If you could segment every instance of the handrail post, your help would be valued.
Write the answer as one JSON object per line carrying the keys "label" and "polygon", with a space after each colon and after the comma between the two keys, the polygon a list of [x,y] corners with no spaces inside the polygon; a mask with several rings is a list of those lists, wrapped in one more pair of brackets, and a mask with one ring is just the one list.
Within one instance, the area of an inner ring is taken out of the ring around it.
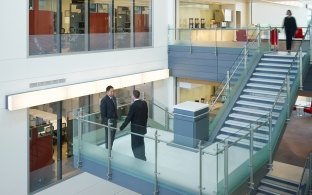
{"label": "handrail post", "polygon": [[309,185],[308,187],[310,191],[309,190],[309,194],[312,194],[312,153],[310,153],[308,159],[309,157],[309,166],[308,164],[309,170],[308,186]]}
{"label": "handrail post", "polygon": [[82,146],[81,141],[82,143],[82,122],[81,117],[82,119],[83,112],[82,108],[79,108],[77,115],[78,117],[78,148],[77,167],[80,168],[82,167],[81,152]]}
{"label": "handrail post", "polygon": [[303,56],[302,55],[302,47],[300,47],[299,52],[299,64],[300,76],[299,74],[300,78],[300,85],[299,89],[302,90],[303,90],[303,69],[302,71],[303,67],[303,63],[302,60]]}
{"label": "handrail post", "polygon": [[227,71],[227,87],[226,85],[227,91],[226,96],[229,96],[230,92],[230,73],[231,72]]}
{"label": "handrail post", "polygon": [[168,108],[165,108],[165,130],[168,131],[169,131],[169,115]]}
{"label": "handrail post", "polygon": [[155,133],[154,137],[155,139],[155,166],[154,171],[155,179],[154,194],[154,195],[158,195],[159,194],[158,179],[158,130],[156,130]]}
{"label": "handrail post", "polygon": [[272,111],[269,112],[268,121],[269,119],[269,137],[268,144],[269,156],[268,169],[271,170],[272,170],[272,160],[273,162],[272,157],[272,116],[273,108]]}
{"label": "handrail post", "polygon": [[244,68],[247,73],[247,58],[248,58],[247,54],[248,54],[247,48],[247,44],[245,44],[244,49]]}
{"label": "handrail post", "polygon": [[228,195],[228,140],[225,140],[224,153],[224,194],[227,195]]}
{"label": "handrail post", "polygon": [[258,33],[258,49],[260,50],[261,37],[260,33],[261,29],[260,28],[260,24],[257,25]]}
{"label": "handrail post", "polygon": [[107,138],[108,142],[108,168],[107,179],[110,180],[112,179],[111,161],[111,140],[112,142],[111,137],[111,127],[113,123],[112,123],[110,119],[108,119],[108,129],[107,131],[108,135],[106,135],[108,139]]}
{"label": "handrail post", "polygon": [[[216,42],[215,47],[215,56],[217,56],[217,41],[218,43],[217,36],[217,28],[215,28],[215,44]],[[218,60],[218,59],[217,58],[217,60]]]}
{"label": "handrail post", "polygon": [[250,125],[250,148],[249,159],[250,177],[249,188],[252,192],[254,190],[254,186],[253,171],[253,155],[254,139],[254,130]]}
{"label": "handrail post", "polygon": [[290,119],[290,107],[291,103],[290,100],[291,102],[290,93],[290,79],[289,75],[286,75],[286,82],[287,98],[287,121],[291,120]]}
{"label": "handrail post", "polygon": [[192,27],[190,30],[190,54],[192,54]]}
{"label": "handrail post", "polygon": [[271,31],[272,29],[270,25],[269,28],[268,36],[269,48],[270,52],[272,50],[271,39]]}
{"label": "handrail post", "polygon": [[201,144],[202,146],[202,141],[200,140],[198,144],[199,154],[199,195],[202,195],[203,186],[202,185],[202,148]]}
{"label": "handrail post", "polygon": [[308,185],[310,192],[311,195],[312,193],[312,153],[310,153],[309,156],[309,182],[308,180],[309,187]]}

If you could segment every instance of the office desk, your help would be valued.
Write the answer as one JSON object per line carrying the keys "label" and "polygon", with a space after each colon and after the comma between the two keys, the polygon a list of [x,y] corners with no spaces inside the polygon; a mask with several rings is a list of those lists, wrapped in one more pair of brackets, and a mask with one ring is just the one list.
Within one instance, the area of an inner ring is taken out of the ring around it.
{"label": "office desk", "polygon": [[[47,123],[45,124],[51,124],[53,128],[53,130],[56,130],[57,128],[57,115],[53,113],[50,113],[48,112],[35,109],[29,109],[29,113],[32,117],[36,118],[34,117],[39,117],[43,119],[43,122]],[[65,117],[62,117],[62,123],[65,123],[67,126],[67,122]],[[48,125],[44,128],[46,129],[50,127],[49,126]]]}

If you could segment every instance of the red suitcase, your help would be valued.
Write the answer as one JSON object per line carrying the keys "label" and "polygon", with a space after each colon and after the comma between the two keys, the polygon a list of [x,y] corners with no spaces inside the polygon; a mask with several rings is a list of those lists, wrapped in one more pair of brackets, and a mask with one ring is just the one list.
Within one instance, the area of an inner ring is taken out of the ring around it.
{"label": "red suitcase", "polygon": [[273,28],[270,33],[270,37],[271,45],[273,45],[276,50],[278,46],[278,30],[275,28]]}

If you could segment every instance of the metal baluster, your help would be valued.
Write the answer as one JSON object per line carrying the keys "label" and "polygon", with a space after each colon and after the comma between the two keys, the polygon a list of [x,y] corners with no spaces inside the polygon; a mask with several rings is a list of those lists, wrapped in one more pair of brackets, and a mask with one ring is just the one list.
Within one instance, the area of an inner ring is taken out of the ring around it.
{"label": "metal baluster", "polygon": [[273,108],[271,112],[269,112],[268,121],[269,119],[269,138],[268,142],[269,158],[268,169],[271,170],[272,168],[272,114]]}
{"label": "metal baluster", "polygon": [[291,120],[290,119],[290,107],[291,103],[290,100],[291,102],[290,93],[290,79],[289,75],[286,75],[286,82],[287,98],[287,121]]}
{"label": "metal baluster", "polygon": [[253,155],[254,139],[254,130],[250,125],[250,151],[249,156],[250,154],[249,158],[250,174],[250,178],[249,187],[252,192],[254,190],[254,186],[253,171]]}
{"label": "metal baluster", "polygon": [[228,140],[225,140],[224,153],[224,194],[227,195],[228,195]]}
{"label": "metal baluster", "polygon": [[202,151],[202,149],[201,144],[202,146],[202,141],[200,140],[198,144],[199,152],[199,194],[202,195],[202,189],[203,191],[202,182],[202,154],[203,156]]}
{"label": "metal baluster", "polygon": [[82,143],[82,120],[81,120],[83,112],[82,108],[81,107],[78,111],[77,115],[78,117],[78,154],[77,167],[80,168],[82,167],[81,152],[82,146],[81,141]]}
{"label": "metal baluster", "polygon": [[107,133],[108,133],[107,137],[108,143],[107,142],[108,146],[108,168],[107,179],[110,180],[112,179],[111,161],[111,140],[112,142],[111,137],[111,127],[113,123],[112,123],[110,119],[108,121],[108,129]]}
{"label": "metal baluster", "polygon": [[300,85],[299,89],[302,90],[303,90],[303,69],[302,71],[303,67],[303,63],[302,58],[303,58],[302,53],[302,47],[300,47],[299,52],[299,66],[300,74],[299,72],[300,76],[299,74],[300,78]]}
{"label": "metal baluster", "polygon": [[158,130],[155,131],[155,137],[154,135],[155,139],[155,169],[154,173],[155,175],[155,179],[154,194],[157,195],[159,194],[158,178],[158,168],[157,170],[158,166]]}

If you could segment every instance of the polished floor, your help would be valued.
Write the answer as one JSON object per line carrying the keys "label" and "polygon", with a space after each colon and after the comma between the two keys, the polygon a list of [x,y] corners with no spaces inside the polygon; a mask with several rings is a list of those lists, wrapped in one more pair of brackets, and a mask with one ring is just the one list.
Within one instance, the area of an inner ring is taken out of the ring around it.
{"label": "polished floor", "polygon": [[299,111],[293,111],[291,118],[287,125],[283,136],[276,152],[274,159],[276,161],[292,165],[300,167],[303,167],[306,160],[308,154],[312,152],[312,115],[305,113],[296,113]]}

